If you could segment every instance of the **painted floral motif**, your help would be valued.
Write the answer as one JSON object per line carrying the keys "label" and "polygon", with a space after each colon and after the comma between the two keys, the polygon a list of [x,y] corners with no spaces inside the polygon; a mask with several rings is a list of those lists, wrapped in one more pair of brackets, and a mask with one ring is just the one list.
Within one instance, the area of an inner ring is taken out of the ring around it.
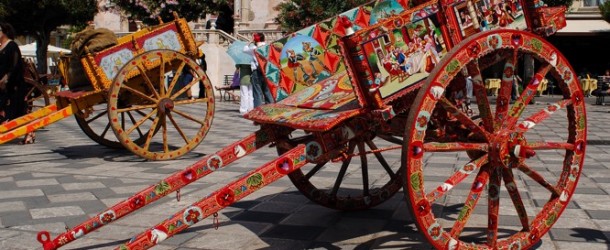
{"label": "painted floral motif", "polygon": [[321,155],[322,155],[323,151],[321,148],[321,146],[318,142],[312,141],[307,144],[307,149],[306,151],[308,160],[314,160]]}
{"label": "painted floral motif", "polygon": [[189,183],[195,180],[195,176],[196,176],[195,172],[191,169],[188,169],[182,172],[181,178],[184,183]]}
{"label": "painted floral motif", "polygon": [[214,171],[223,166],[223,162],[221,157],[217,155],[215,155],[208,159],[207,164],[207,168],[212,171]]}
{"label": "painted floral motif", "polygon": [[443,231],[441,227],[438,223],[435,222],[435,223],[431,225],[428,229],[428,232],[430,236],[431,236],[433,240],[438,240],[441,236]]}
{"label": "painted floral motif", "polygon": [[131,209],[137,209],[145,205],[145,198],[141,195],[139,195],[134,197],[129,201],[129,205]]}
{"label": "painted floral motif", "polygon": [[291,160],[286,158],[279,161],[277,163],[276,167],[279,173],[283,174],[287,174],[291,172],[292,170],[292,162]]}
{"label": "painted floral motif", "polygon": [[114,211],[110,210],[100,215],[99,218],[102,224],[107,224],[113,221],[116,217],[116,215]]}
{"label": "painted floral motif", "polygon": [[197,223],[203,219],[203,212],[200,207],[193,206],[186,209],[183,214],[183,221],[189,226],[194,224]]}
{"label": "painted floral motif", "polygon": [[[259,187],[264,183],[264,179],[263,175],[259,173],[256,173],[252,175],[246,180],[246,184],[247,184],[249,188],[255,188]],[[282,166],[280,167],[279,165],[283,165],[283,163],[282,161],[278,166],[278,168],[284,167]],[[287,159],[285,159],[285,161],[290,161]]]}
{"label": "painted floral motif", "polygon": [[164,181],[161,181],[160,183],[155,186],[154,193],[157,195],[163,195],[170,191],[171,190],[171,186],[168,182]]}
{"label": "painted floral motif", "polygon": [[219,205],[224,207],[229,205],[233,203],[235,198],[234,192],[230,189],[227,188],[218,193],[216,197],[216,200]]}

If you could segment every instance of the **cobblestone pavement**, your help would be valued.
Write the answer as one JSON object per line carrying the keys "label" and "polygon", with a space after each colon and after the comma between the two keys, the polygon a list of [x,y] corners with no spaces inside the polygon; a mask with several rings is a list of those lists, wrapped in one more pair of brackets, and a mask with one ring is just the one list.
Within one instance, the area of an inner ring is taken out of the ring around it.
{"label": "cobblestone pavement", "polygon": [[[184,168],[206,154],[210,154],[258,128],[239,116],[235,103],[219,102],[211,131],[200,146],[190,154],[179,160],[160,162],[147,162],[126,151],[109,149],[90,140],[81,131],[72,117],[37,132],[37,144],[21,146],[14,142],[0,146],[0,249],[41,249],[35,234],[41,230],[49,230],[53,236],[79,223],[176,171]],[[381,205],[364,212],[338,212],[312,203],[298,192],[288,179],[284,178],[268,186],[219,213],[220,227],[215,230],[210,217],[184,232],[163,242],[155,249],[264,249],[423,249],[430,248],[423,240],[408,215],[401,192]],[[576,192],[566,211],[537,247],[541,249],[610,249],[610,107],[588,105],[588,145],[585,167]],[[69,244],[63,249],[109,249],[118,245],[244,173],[276,156],[275,148],[266,148],[182,189],[182,199],[178,203],[174,197],[167,197],[148,207]],[[559,127],[553,122],[541,124],[537,131],[543,137],[553,136],[553,131]],[[529,204],[536,206],[542,200],[530,189]]]}

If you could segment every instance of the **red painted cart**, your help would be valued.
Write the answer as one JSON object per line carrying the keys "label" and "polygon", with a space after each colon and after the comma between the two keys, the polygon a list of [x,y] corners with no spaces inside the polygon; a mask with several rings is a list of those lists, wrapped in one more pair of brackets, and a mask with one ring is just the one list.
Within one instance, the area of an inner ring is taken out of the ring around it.
{"label": "red painted cart", "polygon": [[[46,249],[55,249],[149,204],[269,144],[276,146],[280,156],[177,213],[117,249],[143,249],[151,247],[239,200],[266,185],[286,175],[307,198],[324,206],[342,210],[361,210],[381,204],[403,188],[409,209],[419,230],[431,244],[440,249],[526,249],[539,241],[561,215],[574,191],[583,166],[586,141],[585,105],[575,72],[560,52],[539,35],[549,35],[565,25],[564,8],[553,8],[527,1],[446,0],[442,1],[375,1],[314,25],[258,49],[257,55],[267,83],[278,102],[257,108],[244,116],[261,125],[260,130],[216,152],[102,212],[97,216],[54,238],[46,232],[39,233],[38,239]],[[556,100],[543,106],[530,104],[539,84],[545,77],[561,87],[562,95]],[[487,78],[500,78],[502,83],[497,98],[488,96],[484,84]],[[535,71],[522,88],[513,89],[514,76],[525,70]],[[562,128],[563,134],[538,132],[536,125],[545,121]],[[523,197],[530,188],[535,190],[536,208]],[[512,216],[516,222],[511,224],[499,218],[503,215]],[[552,174],[540,173],[542,167]],[[515,94],[514,104],[511,100],[512,90]]]}
{"label": "red painted cart", "polygon": [[[199,145],[209,130],[212,120],[214,109],[213,91],[208,78],[195,61],[199,57],[200,52],[185,19],[180,19],[176,16],[174,21],[147,28],[130,35],[119,38],[117,45],[98,51],[89,51],[87,46],[80,58],[62,57],[60,63],[62,78],[78,83],[79,87],[70,90],[54,93],[56,103],[49,105],[49,100],[44,89],[36,83],[34,78],[26,80],[34,87],[28,94],[28,102],[35,112],[13,120],[6,124],[0,125],[0,145],[25,134],[70,116],[74,115],[79,126],[87,136],[102,145],[117,148],[127,148],[135,154],[150,160],[161,160],[174,159],[188,153]],[[69,79],[68,66],[71,60],[79,60],[86,79]],[[199,85],[205,95],[199,96],[192,92],[192,98],[186,97],[194,85]],[[169,142],[171,137],[182,138],[182,140]]]}

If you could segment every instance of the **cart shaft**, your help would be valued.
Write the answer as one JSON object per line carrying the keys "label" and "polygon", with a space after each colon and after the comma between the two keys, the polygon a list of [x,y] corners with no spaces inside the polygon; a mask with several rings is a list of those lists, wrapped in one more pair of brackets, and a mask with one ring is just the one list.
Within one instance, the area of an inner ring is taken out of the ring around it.
{"label": "cart shaft", "polygon": [[139,192],[127,199],[105,210],[97,215],[53,239],[50,238],[50,234],[46,231],[42,231],[38,233],[38,240],[43,246],[44,250],[53,250],[71,242],[82,236],[98,229],[156,201],[209,174],[239,159],[276,140],[278,136],[283,136],[292,131],[287,129],[265,128],[253,133],[242,139],[220,150],[213,154],[207,156],[183,170],[177,172],[155,184]]}
{"label": "cart shaft", "polygon": [[71,106],[66,107],[58,111],[56,105],[49,105],[43,109],[19,118],[1,127],[2,132],[0,132],[0,144],[3,144],[14,139],[34,131],[39,128],[44,127],[70,116],[73,114],[73,110]]}
{"label": "cart shaft", "polygon": [[285,153],[276,159],[267,163],[248,173],[241,178],[217,190],[210,195],[194,203],[190,206],[176,213],[168,219],[132,239],[128,243],[115,249],[147,249],[156,245],[160,242],[184,230],[198,222],[212,215],[217,216],[216,212],[242,199],[265,186],[283,177],[289,173],[304,166],[307,162],[306,157],[306,147],[303,143]]}

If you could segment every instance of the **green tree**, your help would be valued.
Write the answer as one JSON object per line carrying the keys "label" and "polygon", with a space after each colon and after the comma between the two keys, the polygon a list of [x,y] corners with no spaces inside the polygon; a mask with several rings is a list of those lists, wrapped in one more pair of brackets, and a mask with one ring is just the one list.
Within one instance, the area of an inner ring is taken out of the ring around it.
{"label": "green tree", "polygon": [[139,20],[146,24],[151,25],[158,24],[158,16],[164,21],[169,21],[174,19],[172,12],[178,13],[182,17],[189,21],[205,18],[206,14],[211,13],[217,13],[220,8],[232,4],[233,1],[225,0],[110,0],[110,2],[114,4],[119,11],[122,11],[130,16],[133,20]]}
{"label": "green tree", "polygon": [[282,30],[288,32],[293,32],[310,25],[341,13],[368,2],[371,0],[345,0],[341,1],[323,0],[289,0],[281,3],[274,7],[276,11],[279,11],[278,16],[274,19],[276,23],[280,24]]}
{"label": "green tree", "polygon": [[610,1],[606,0],[605,3],[601,4],[599,7],[599,8],[604,19],[605,20],[608,22],[610,22]]}
{"label": "green tree", "polygon": [[94,16],[98,11],[96,0],[38,0],[34,1],[30,0],[0,0],[0,19],[13,25],[18,35],[28,35],[35,38],[37,45],[37,50],[36,55],[38,63],[38,71],[46,74],[47,60],[47,48],[49,44],[51,32],[63,25],[71,25],[84,26],[88,21],[92,21]]}

